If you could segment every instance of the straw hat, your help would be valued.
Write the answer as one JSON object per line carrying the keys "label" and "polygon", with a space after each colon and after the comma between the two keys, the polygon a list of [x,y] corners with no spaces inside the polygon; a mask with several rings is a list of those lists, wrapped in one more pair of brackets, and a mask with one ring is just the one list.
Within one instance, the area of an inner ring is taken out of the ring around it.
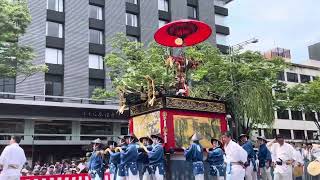
{"label": "straw hat", "polygon": [[314,161],[310,162],[307,168],[307,172],[311,175],[313,176],[317,176],[320,175],[320,162],[318,161]]}
{"label": "straw hat", "polygon": [[197,133],[194,133],[192,137],[191,138],[192,141],[199,141],[203,139],[201,135]]}
{"label": "straw hat", "polygon": [[90,143],[94,144],[102,144],[102,142],[100,138],[98,138],[96,139]]}
{"label": "straw hat", "polygon": [[266,142],[267,142],[267,138],[266,140],[265,136],[258,136],[257,138],[258,140],[262,140]]}
{"label": "straw hat", "polygon": [[164,141],[160,133],[156,134],[154,134],[149,137],[154,138],[155,138],[161,141],[159,142],[161,143],[165,142]]}

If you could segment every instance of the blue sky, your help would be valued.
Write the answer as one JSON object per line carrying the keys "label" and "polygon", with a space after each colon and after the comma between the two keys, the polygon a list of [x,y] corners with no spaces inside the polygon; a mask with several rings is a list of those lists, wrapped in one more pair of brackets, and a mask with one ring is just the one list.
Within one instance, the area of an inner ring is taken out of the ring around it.
{"label": "blue sky", "polygon": [[228,40],[230,45],[236,44],[256,36],[259,40],[259,43],[250,45],[245,49],[264,51],[277,47],[280,47],[290,49],[293,61],[296,62],[301,62],[308,59],[308,50],[307,46],[320,41],[320,0],[235,0],[227,6],[229,9],[229,16],[227,20],[227,23],[230,28],[231,32]]}

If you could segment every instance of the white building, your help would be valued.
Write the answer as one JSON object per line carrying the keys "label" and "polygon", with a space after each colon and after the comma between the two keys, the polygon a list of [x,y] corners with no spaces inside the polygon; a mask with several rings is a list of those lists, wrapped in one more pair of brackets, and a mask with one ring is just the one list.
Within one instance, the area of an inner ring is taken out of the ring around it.
{"label": "white building", "polygon": [[[269,139],[274,138],[274,135],[280,133],[284,135],[287,139],[291,139],[296,142],[320,142],[318,138],[314,136],[320,132],[314,120],[320,121],[320,112],[310,112],[298,111],[287,109],[283,111],[279,110],[275,111],[275,119],[272,132],[269,130],[262,128],[258,130],[257,135],[265,135]],[[320,76],[320,63],[313,60],[309,60],[301,64],[291,63],[291,66],[279,75],[279,80],[287,84],[288,87],[296,85],[299,83],[306,83],[314,80]],[[290,53],[284,53],[284,49],[277,48],[271,51],[277,50],[276,56],[286,56],[286,61],[290,62]],[[281,53],[279,55],[279,50],[280,49]],[[270,55],[270,52],[265,54]],[[276,93],[273,89],[274,95]],[[273,54],[272,57],[276,54]]]}

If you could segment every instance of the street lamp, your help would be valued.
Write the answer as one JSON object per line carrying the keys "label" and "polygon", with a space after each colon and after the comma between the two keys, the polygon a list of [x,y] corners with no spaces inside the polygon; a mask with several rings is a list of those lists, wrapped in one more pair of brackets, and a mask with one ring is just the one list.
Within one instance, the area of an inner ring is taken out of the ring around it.
{"label": "street lamp", "polygon": [[[231,63],[234,63],[234,59],[233,57],[234,53],[242,49],[246,46],[250,44],[254,44],[259,42],[260,41],[256,38],[252,38],[252,39],[247,40],[243,42],[236,44],[232,46],[229,46],[229,52],[228,52],[230,59]],[[237,119],[236,119],[237,117],[229,115],[228,117],[227,117],[230,122],[232,122],[232,118],[234,118],[235,128],[235,134],[237,138],[239,134],[239,123]],[[236,83],[233,77],[232,71],[231,70],[230,76],[231,82],[231,86],[234,87],[235,83]],[[234,99],[235,99],[233,91],[232,92],[232,97],[231,102],[232,100],[232,106],[234,106]],[[231,127],[232,133],[233,135],[233,130]]]}
{"label": "street lamp", "polygon": [[247,40],[243,42],[236,44],[232,46],[229,46],[229,52],[227,53],[232,54],[236,51],[238,51],[242,49],[246,46],[250,44],[254,44],[259,42],[260,41],[256,38],[252,38],[252,39]]}

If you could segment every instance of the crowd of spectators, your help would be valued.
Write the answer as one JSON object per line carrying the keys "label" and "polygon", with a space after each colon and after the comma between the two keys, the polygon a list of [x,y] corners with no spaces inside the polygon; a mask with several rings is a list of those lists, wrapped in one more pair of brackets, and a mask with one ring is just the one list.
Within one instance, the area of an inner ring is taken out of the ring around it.
{"label": "crowd of spectators", "polygon": [[21,172],[23,177],[24,176],[37,176],[54,175],[73,174],[87,173],[86,162],[86,158],[81,158],[81,159],[77,161],[65,160],[60,161],[62,162],[49,163],[45,163],[41,164],[40,162],[35,162],[33,167],[30,166],[29,163],[25,163],[25,164]]}

